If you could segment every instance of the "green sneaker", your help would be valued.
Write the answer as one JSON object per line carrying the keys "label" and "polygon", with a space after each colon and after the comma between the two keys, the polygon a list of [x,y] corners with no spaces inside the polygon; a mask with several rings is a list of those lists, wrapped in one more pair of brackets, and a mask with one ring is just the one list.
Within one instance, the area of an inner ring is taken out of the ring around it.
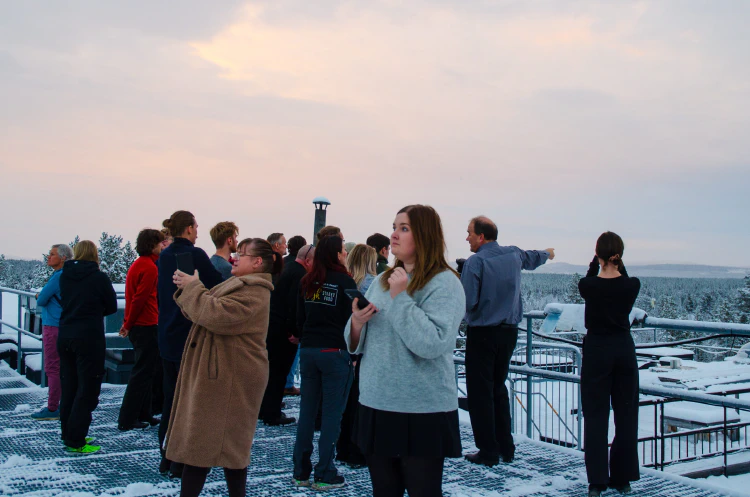
{"label": "green sneaker", "polygon": [[97,452],[102,448],[99,446],[87,444],[79,448],[65,447],[65,452],[75,455],[87,455],[92,454]]}
{"label": "green sneaker", "polygon": [[298,479],[295,477],[293,477],[291,482],[294,486],[299,487],[310,487],[310,483],[309,479]]}
{"label": "green sneaker", "polygon": [[341,488],[345,486],[345,478],[340,475],[336,475],[332,480],[327,482],[320,479],[316,477],[312,487],[314,490],[323,491],[334,489]]}
{"label": "green sneaker", "polygon": [[90,443],[96,440],[95,437],[85,437],[85,443],[88,444],[92,444]]}

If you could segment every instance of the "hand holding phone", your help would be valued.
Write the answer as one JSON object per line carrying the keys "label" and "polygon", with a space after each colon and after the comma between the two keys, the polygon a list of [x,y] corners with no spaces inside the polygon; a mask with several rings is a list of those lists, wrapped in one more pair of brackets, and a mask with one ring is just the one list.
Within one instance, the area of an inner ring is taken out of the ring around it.
{"label": "hand holding phone", "polygon": [[351,300],[358,299],[357,307],[361,310],[367,307],[370,303],[360,291],[356,289],[345,289],[345,293]]}

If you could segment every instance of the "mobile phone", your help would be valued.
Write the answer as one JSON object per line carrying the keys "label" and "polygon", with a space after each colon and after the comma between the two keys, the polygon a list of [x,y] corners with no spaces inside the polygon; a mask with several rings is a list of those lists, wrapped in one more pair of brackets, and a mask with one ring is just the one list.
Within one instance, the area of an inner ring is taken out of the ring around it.
{"label": "mobile phone", "polygon": [[370,303],[359,290],[355,289],[346,289],[345,294],[353,301],[356,297],[358,300],[358,308],[363,309],[369,305]]}
{"label": "mobile phone", "polygon": [[192,254],[188,252],[180,253],[175,255],[177,268],[180,271],[189,275],[193,275],[195,271]]}

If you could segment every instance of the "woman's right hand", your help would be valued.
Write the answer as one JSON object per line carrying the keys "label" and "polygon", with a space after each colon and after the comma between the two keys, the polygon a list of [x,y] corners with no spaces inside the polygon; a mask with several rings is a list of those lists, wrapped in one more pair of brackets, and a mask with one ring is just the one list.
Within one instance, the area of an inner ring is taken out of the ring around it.
{"label": "woman's right hand", "polygon": [[363,327],[373,316],[374,314],[378,312],[378,309],[371,303],[363,309],[359,309],[358,304],[359,299],[355,298],[352,303],[352,323],[359,328]]}

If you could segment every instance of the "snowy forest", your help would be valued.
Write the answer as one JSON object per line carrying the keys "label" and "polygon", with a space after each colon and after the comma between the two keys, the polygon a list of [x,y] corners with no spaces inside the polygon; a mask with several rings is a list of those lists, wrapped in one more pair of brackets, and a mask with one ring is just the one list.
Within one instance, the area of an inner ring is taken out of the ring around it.
{"label": "snowy forest", "polygon": [[[0,254],[0,286],[28,291],[34,288],[42,288],[54,270],[46,265],[47,254],[42,254],[40,259],[34,260],[14,260],[6,259],[4,255]],[[137,254],[129,241],[123,244],[123,238],[117,235],[113,235],[103,232],[98,242],[98,250],[100,261],[100,269],[109,276],[113,283],[125,283],[126,274],[129,267],[137,257]],[[69,243],[71,247],[75,246],[80,239],[77,235],[74,240]]]}

